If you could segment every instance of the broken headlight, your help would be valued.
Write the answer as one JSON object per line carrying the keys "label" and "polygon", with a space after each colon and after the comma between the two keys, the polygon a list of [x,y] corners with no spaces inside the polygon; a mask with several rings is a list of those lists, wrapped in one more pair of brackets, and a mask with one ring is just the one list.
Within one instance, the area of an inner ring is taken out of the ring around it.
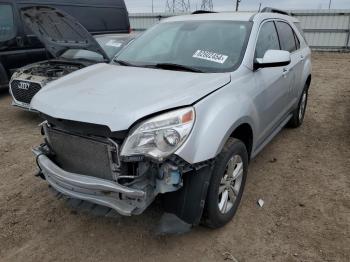
{"label": "broken headlight", "polygon": [[159,161],[175,152],[184,142],[192,130],[195,118],[195,110],[191,107],[187,107],[159,115],[143,122],[133,130],[122,146],[121,155],[123,156],[144,155],[158,160]]}

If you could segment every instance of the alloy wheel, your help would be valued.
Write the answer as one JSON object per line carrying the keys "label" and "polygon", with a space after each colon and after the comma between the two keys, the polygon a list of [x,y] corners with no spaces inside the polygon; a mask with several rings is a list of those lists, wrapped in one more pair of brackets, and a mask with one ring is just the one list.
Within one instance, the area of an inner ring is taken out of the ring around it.
{"label": "alloy wheel", "polygon": [[225,173],[221,180],[218,193],[218,206],[221,213],[225,214],[229,212],[233,206],[238,196],[241,187],[243,175],[243,163],[242,158],[238,155],[234,155],[228,162],[226,168]]}

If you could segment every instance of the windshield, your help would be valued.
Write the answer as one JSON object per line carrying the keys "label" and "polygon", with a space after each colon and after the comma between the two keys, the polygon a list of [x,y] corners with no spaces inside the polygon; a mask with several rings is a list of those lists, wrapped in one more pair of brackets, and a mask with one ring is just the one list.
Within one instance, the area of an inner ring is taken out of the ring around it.
{"label": "windshield", "polygon": [[201,72],[227,72],[235,70],[240,64],[244,54],[251,27],[251,22],[235,21],[181,21],[179,22],[171,22],[161,23],[151,28],[138,38],[121,52],[117,57],[117,61],[123,62],[119,64],[139,66],[155,66],[163,64],[171,64],[180,65],[184,68],[191,68]]}
{"label": "windshield", "polygon": [[[101,36],[94,37],[98,43],[102,48],[110,60],[132,39],[128,37],[121,37]],[[62,58],[71,59],[85,59],[94,61],[99,62],[103,62],[104,60],[103,56],[100,54],[92,51],[79,49],[70,49],[66,51],[61,55]]]}

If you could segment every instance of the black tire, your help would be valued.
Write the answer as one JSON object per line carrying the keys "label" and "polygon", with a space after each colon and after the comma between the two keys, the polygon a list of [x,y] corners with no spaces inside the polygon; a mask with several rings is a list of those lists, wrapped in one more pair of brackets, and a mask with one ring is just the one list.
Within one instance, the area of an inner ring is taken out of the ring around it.
{"label": "black tire", "polygon": [[1,63],[0,64],[0,90],[3,89],[8,88],[8,82],[9,82],[7,74],[5,69]]}
{"label": "black tire", "polygon": [[[292,118],[289,121],[287,125],[288,127],[292,128],[296,128],[301,126],[303,122],[307,106],[308,96],[308,91],[309,87],[308,84],[306,84],[300,97],[298,104],[298,106],[293,112]],[[300,117],[299,115],[301,108],[303,100],[304,94],[305,96],[305,102],[303,110]]]}
{"label": "black tire", "polygon": [[[237,139],[233,138],[229,138],[220,154],[216,157],[212,175],[207,195],[205,208],[202,223],[206,226],[213,228],[218,228],[223,226],[229,222],[232,219],[236,212],[242,197],[243,192],[247,175],[248,163],[248,153],[244,143]],[[221,181],[224,176],[226,172],[226,168],[229,161],[234,155],[240,155],[243,165],[243,173],[240,188],[232,207],[227,213],[222,213],[219,208],[219,188]]]}

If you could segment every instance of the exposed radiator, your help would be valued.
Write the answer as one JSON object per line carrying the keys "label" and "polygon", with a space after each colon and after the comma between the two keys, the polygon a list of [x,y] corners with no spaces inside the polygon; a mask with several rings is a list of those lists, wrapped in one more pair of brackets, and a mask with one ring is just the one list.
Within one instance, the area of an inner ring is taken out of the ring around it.
{"label": "exposed radiator", "polygon": [[70,134],[50,128],[46,128],[45,132],[47,136],[49,144],[55,155],[53,160],[64,170],[84,175],[92,176],[109,180],[116,180],[118,169],[119,157],[118,150],[118,145],[113,143],[107,139],[102,139],[98,138],[94,139]]}

